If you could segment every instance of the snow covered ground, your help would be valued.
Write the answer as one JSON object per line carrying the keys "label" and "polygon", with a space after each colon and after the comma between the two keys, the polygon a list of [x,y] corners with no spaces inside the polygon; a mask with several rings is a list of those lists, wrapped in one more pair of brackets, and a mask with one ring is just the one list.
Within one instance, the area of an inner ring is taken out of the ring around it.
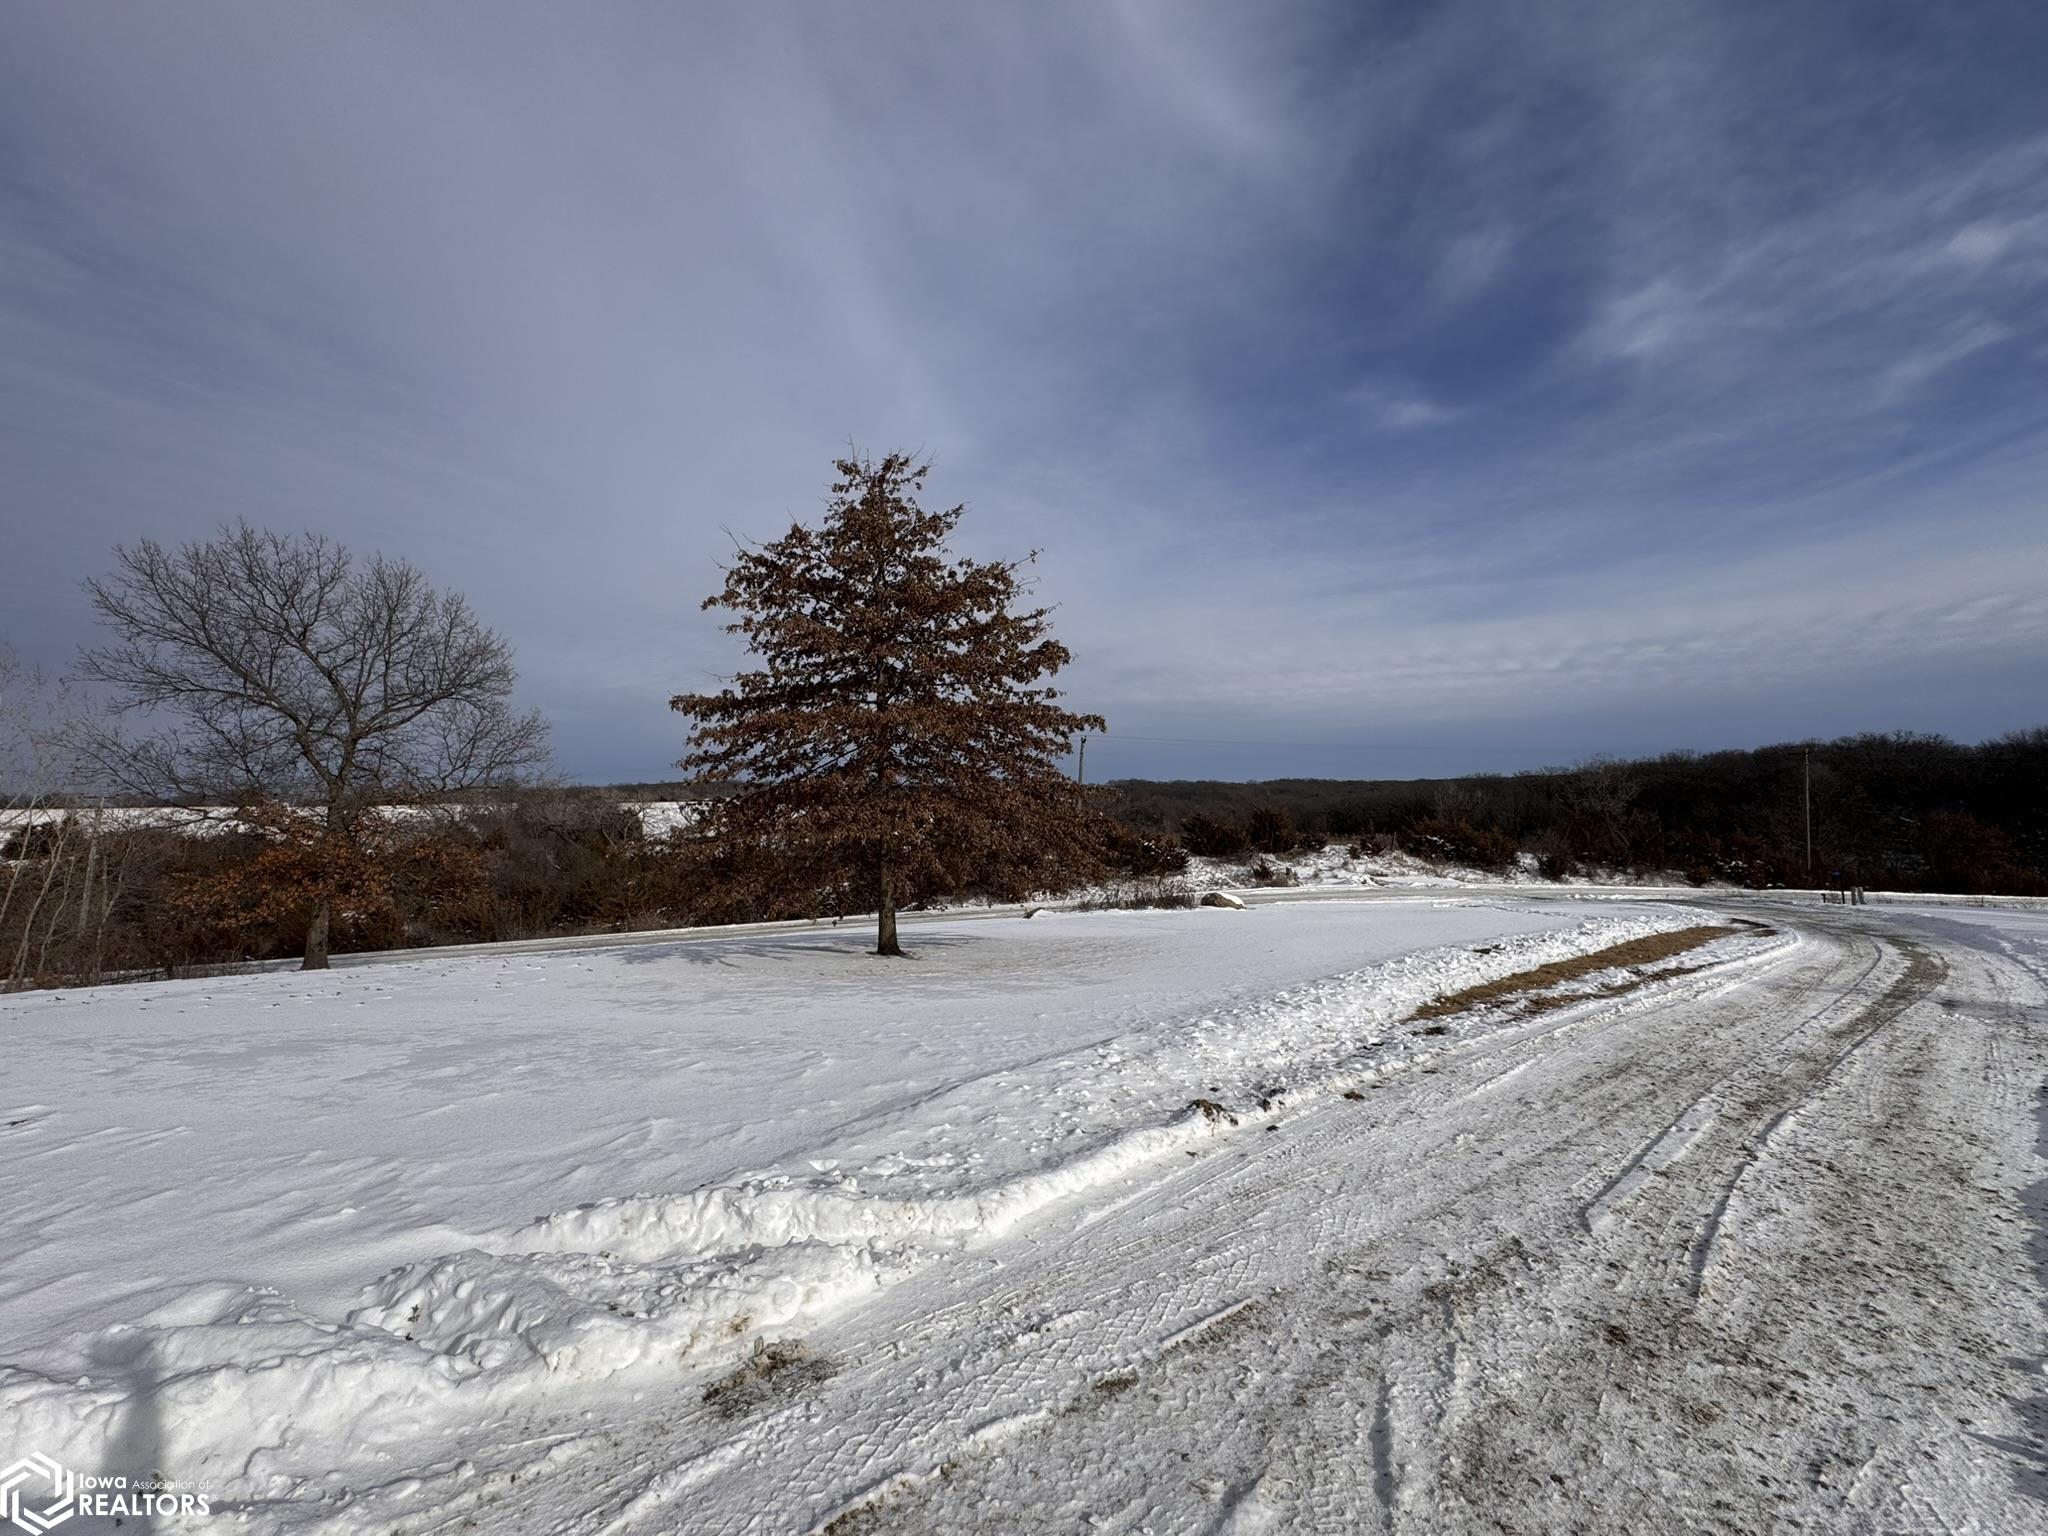
{"label": "snow covered ground", "polygon": [[[1875,1447],[1843,1497],[1896,1516],[1989,1517],[2042,1444],[2018,1357],[2045,1352],[2015,1190],[2034,1177],[2028,1108],[2045,1062],[2048,923],[2027,914],[1784,912],[1642,971],[1578,977],[1542,1012],[1508,999],[1427,1023],[1412,1016],[1431,999],[1640,936],[1728,919],[1668,904],[1382,896],[1251,910],[1039,915],[919,926],[912,963],[875,961],[856,930],[538,954],[432,958],[317,976],[273,974],[0,999],[9,1063],[0,1110],[0,1459],[40,1452],[87,1472],[163,1472],[214,1497],[216,1514],[249,1529],[622,1531],[1115,1528],[1490,1529],[1497,1481],[1532,1529],[1572,1529],[1573,1498],[1760,1530],[1759,1475],[1810,1514],[1827,1483],[1796,1462],[1808,1440]],[[1932,1447],[1903,1505],[1880,1409]],[[1848,1358],[1858,1374],[1811,1424],[1791,1409]],[[1692,1455],[1746,1486],[1720,1516]]]}
{"label": "snow covered ground", "polygon": [[[1191,857],[1186,879],[1197,890],[1240,888],[1250,883],[1249,866],[1260,861],[1292,877],[1295,886],[1315,888],[1380,888],[1411,889],[1532,887],[1554,889],[1655,887],[1684,885],[1676,871],[1651,879],[1634,880],[1623,870],[1573,874],[1555,882],[1542,875],[1536,854],[1521,852],[1512,867],[1495,871],[1423,859],[1398,849],[1376,852],[1338,841],[1282,855],[1251,855],[1237,860]],[[1726,890],[1730,887],[1718,885],[1703,889]]]}
{"label": "snow covered ground", "polygon": [[[1249,883],[1249,866],[1260,861],[1292,877],[1297,885],[1307,887],[1385,887],[1427,889],[1466,886],[1552,886],[1538,871],[1534,855],[1522,855],[1512,870],[1492,871],[1426,861],[1401,851],[1352,853],[1350,845],[1335,841],[1324,846],[1283,855],[1254,855],[1232,860],[1192,856],[1186,878],[1196,890],[1241,888]],[[1622,884],[1621,880],[1607,880],[1605,884]]]}
{"label": "snow covered ground", "polygon": [[[168,807],[158,806],[53,805],[38,802],[0,805],[0,834],[60,822],[68,816],[102,819],[107,825],[175,828],[199,835],[210,835],[239,825],[233,806]],[[619,801],[621,810],[637,813],[647,837],[663,837],[690,824],[698,813],[695,803],[674,801]],[[443,814],[443,808],[435,806],[385,806],[382,814],[402,820]]]}

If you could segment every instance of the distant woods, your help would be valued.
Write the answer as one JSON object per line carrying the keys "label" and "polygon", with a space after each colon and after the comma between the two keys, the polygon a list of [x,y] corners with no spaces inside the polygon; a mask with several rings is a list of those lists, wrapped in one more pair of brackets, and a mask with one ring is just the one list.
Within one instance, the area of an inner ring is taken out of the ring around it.
{"label": "distant woods", "polygon": [[[1136,832],[1175,835],[1192,851],[1230,859],[1332,841],[1355,843],[1481,869],[1504,869],[1525,852],[1552,878],[1601,871],[1768,888],[1846,883],[1881,889],[1969,894],[2048,894],[2048,729],[2034,729],[1973,746],[1919,734],[1860,735],[1826,742],[1623,761],[1596,760],[1574,768],[1437,780],[1389,781],[1123,781],[1115,784],[1120,817]],[[1811,878],[1806,853],[1806,771],[1811,751]]]}

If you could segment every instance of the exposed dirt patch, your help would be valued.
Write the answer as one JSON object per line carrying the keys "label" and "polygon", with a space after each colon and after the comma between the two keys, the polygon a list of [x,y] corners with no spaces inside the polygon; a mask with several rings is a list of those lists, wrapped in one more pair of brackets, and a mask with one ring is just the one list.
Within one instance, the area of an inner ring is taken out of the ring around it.
{"label": "exposed dirt patch", "polygon": [[877,1529],[882,1520],[886,1502],[879,1498],[841,1513],[824,1527],[823,1536],[862,1536]]}
{"label": "exposed dirt patch", "polygon": [[1060,1417],[1072,1417],[1100,1406],[1139,1386],[1139,1375],[1133,1370],[1125,1369],[1097,1378],[1081,1394],[1065,1403],[1059,1410]]}
{"label": "exposed dirt patch", "polygon": [[811,1354],[802,1344],[792,1341],[763,1341],[740,1367],[712,1384],[703,1394],[703,1400],[725,1418],[739,1418],[766,1404],[792,1395],[835,1374],[836,1368],[829,1360]]}
{"label": "exposed dirt patch", "polygon": [[1248,1299],[1193,1325],[1165,1344],[1160,1352],[1163,1357],[1198,1343],[1207,1348],[1228,1339],[1242,1331],[1263,1321],[1261,1302]]}
{"label": "exposed dirt patch", "polygon": [[1605,970],[1653,965],[1739,932],[1734,926],[1700,925],[1631,940],[1444,995],[1421,1006],[1411,1017],[1416,1020],[1436,1019],[1491,1005],[1519,1002],[1523,1013],[1540,1013],[1596,997],[1617,996],[1656,979],[1690,973],[1700,967],[1661,970],[1655,974],[1624,979],[1591,994],[1580,992],[1557,994],[1550,990]]}

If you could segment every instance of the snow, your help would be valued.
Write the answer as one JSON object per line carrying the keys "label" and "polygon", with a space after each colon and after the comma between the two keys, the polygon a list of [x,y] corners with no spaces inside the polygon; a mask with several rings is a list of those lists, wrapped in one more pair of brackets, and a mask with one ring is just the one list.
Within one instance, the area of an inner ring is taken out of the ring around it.
{"label": "snow", "polygon": [[[914,961],[895,967],[870,957],[863,927],[733,941],[414,961],[315,976],[294,972],[15,995],[0,1000],[10,1059],[0,1123],[11,1152],[0,1236],[12,1258],[0,1287],[0,1353],[63,1328],[97,1330],[215,1278],[269,1284],[328,1314],[353,1299],[364,1259],[390,1267],[486,1240],[544,1213],[647,1188],[684,1190],[811,1169],[804,1155],[895,1157],[931,1117],[930,1101],[1004,1071],[995,1093],[1022,1095],[1067,1052],[1170,1025],[1191,1010],[1238,1007],[1345,961],[1367,963],[1428,945],[1574,927],[1578,912],[1426,903],[1389,910],[1258,913],[1260,928],[1219,949],[1223,912],[1057,915],[919,927]],[[986,1162],[989,1136],[934,1148],[926,1176]],[[1038,1118],[1038,1107],[998,1108],[992,1129]],[[96,1214],[90,1230],[67,1217],[82,1206]],[[166,1230],[194,1233],[194,1241],[165,1244]]]}
{"label": "snow", "polygon": [[1237,860],[1191,857],[1186,877],[1195,890],[1240,889],[1253,884],[1251,868],[1261,861],[1287,878],[1283,883],[1306,888],[1481,889],[1669,888],[1678,884],[1675,875],[1637,881],[1624,872],[1604,870],[1574,874],[1555,882],[1542,875],[1536,855],[1523,851],[1507,869],[1491,870],[1424,859],[1397,849],[1379,853],[1340,841],[1278,855],[1252,854]]}
{"label": "snow", "polygon": [[[392,1401],[439,1404],[475,1374],[600,1377],[787,1328],[890,1280],[928,1252],[1000,1234],[1046,1207],[1220,1132],[1190,1101],[1309,1087],[1376,1046],[1380,1071],[1407,1046],[1383,1038],[1395,1019],[1441,990],[1675,922],[1667,912],[1587,917],[1570,907],[1428,901],[1343,908],[1039,916],[920,927],[913,962],[878,962],[852,932],[512,957],[429,960],[311,977],[294,973],[19,995],[0,1002],[10,1053],[0,1236],[11,1258],[0,1288],[0,1358],[50,1379],[90,1371],[117,1325],[145,1324],[159,1370],[191,1376],[195,1417],[239,1435],[277,1435],[344,1397],[393,1424]],[[89,1402],[85,1439],[119,1408],[115,1385],[50,1409],[60,1417]],[[295,1363],[256,1379],[236,1369],[257,1358]]]}
{"label": "snow", "polygon": [[[84,803],[77,805],[35,803],[0,804],[0,835],[77,816],[125,827],[157,827],[177,829],[196,835],[210,835],[239,826],[234,806],[127,806]],[[645,836],[660,839],[692,824],[700,813],[698,801],[618,801],[619,808],[637,816]],[[448,808],[430,805],[384,807],[382,814],[402,821],[444,814]],[[457,810],[474,803],[465,801]]]}
{"label": "snow", "polygon": [[1352,853],[1351,846],[1340,842],[1284,854],[1249,854],[1239,860],[1191,856],[1186,877],[1196,890],[1239,889],[1253,884],[1250,868],[1261,861],[1289,878],[1294,885],[1309,887],[1391,887],[1421,890],[1467,886],[1501,887],[1551,884],[1537,872],[1534,855],[1522,855],[1512,870],[1492,871],[1427,861],[1402,851]]}
{"label": "snow", "polygon": [[[2041,924],[2029,914],[1828,911],[1742,930],[1658,967],[1580,978],[1551,1013],[1500,1004],[1419,1025],[1413,1013],[1432,998],[1716,914],[1668,903],[1378,893],[1284,906],[941,920],[906,931],[918,959],[878,961],[857,930],[422,958],[315,976],[285,973],[0,998],[10,1064],[0,1111],[0,1417],[18,1442],[85,1469],[162,1470],[244,1507],[256,1527],[386,1530],[419,1513],[501,1529],[804,1529],[888,1503],[926,1529],[978,1528],[1026,1508],[1004,1468],[1044,1487],[1064,1526],[1142,1490],[1157,1529],[1302,1524],[1304,1483],[1224,1426],[1301,1398],[1328,1353],[1334,1292],[1355,1269],[1453,1344],[1358,1333],[1349,1348],[1385,1353],[1384,1382],[1351,1428],[1410,1499],[1447,1449],[1466,1348],[1506,1350],[1497,1381],[1566,1379],[1531,1355],[1557,1320],[1613,1301],[1603,1254],[1714,1306],[1751,1307],[1744,1269],[1799,1248],[1779,1158],[1850,1167],[1840,1139],[1885,1083],[1850,1079],[1900,1030],[1905,1061],[1937,1026],[1960,1052],[1944,1114],[2023,1106],[2028,1053],[2007,1040],[1985,1057],[1927,998],[1937,968],[1915,947],[1957,930],[2015,1007],[2038,1007]],[[1473,1332],[1436,1290],[1499,1260],[1504,1234],[1518,1253],[1564,1253],[1592,1283],[1494,1338]],[[1975,1147],[1985,1188],[2010,1186],[2021,1168],[2002,1121],[1938,1143]],[[760,1368],[757,1417],[732,1424],[699,1402],[714,1381]],[[1154,1478],[1165,1434],[1208,1444],[1214,1465],[1193,1481]],[[1155,1424],[1159,1384],[1257,1360],[1252,1376],[1172,1389],[1185,1410]],[[1364,1488],[1333,1505],[1348,1528],[1383,1506]],[[1867,1171],[1910,1205],[1907,1176],[1877,1161]]]}
{"label": "snow", "polygon": [[667,837],[691,825],[701,813],[699,802],[679,801],[626,802],[622,808],[638,813],[644,836],[654,839]]}

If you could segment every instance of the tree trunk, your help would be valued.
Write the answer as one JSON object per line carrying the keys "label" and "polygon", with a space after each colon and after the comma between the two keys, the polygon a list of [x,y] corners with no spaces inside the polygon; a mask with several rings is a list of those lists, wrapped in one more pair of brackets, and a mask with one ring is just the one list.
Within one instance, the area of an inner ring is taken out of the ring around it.
{"label": "tree trunk", "polygon": [[306,937],[302,970],[323,970],[329,968],[329,935],[332,908],[330,900],[324,899],[317,904],[310,920]]}
{"label": "tree trunk", "polygon": [[897,920],[896,895],[893,871],[884,865],[880,879],[880,901],[879,905],[877,955],[899,957],[903,955],[897,936]]}
{"label": "tree trunk", "polygon": [[43,879],[24,919],[23,933],[12,967],[5,980],[6,987],[26,986],[28,977],[27,964],[32,942],[34,924],[53,883],[58,863],[63,859],[68,838],[69,819],[60,824],[53,843],[48,847]]}
{"label": "tree trunk", "polygon": [[98,826],[95,820],[92,838],[89,844],[82,891],[79,904],[76,929],[77,934],[84,935],[90,919],[92,889],[97,869],[98,857]]}

